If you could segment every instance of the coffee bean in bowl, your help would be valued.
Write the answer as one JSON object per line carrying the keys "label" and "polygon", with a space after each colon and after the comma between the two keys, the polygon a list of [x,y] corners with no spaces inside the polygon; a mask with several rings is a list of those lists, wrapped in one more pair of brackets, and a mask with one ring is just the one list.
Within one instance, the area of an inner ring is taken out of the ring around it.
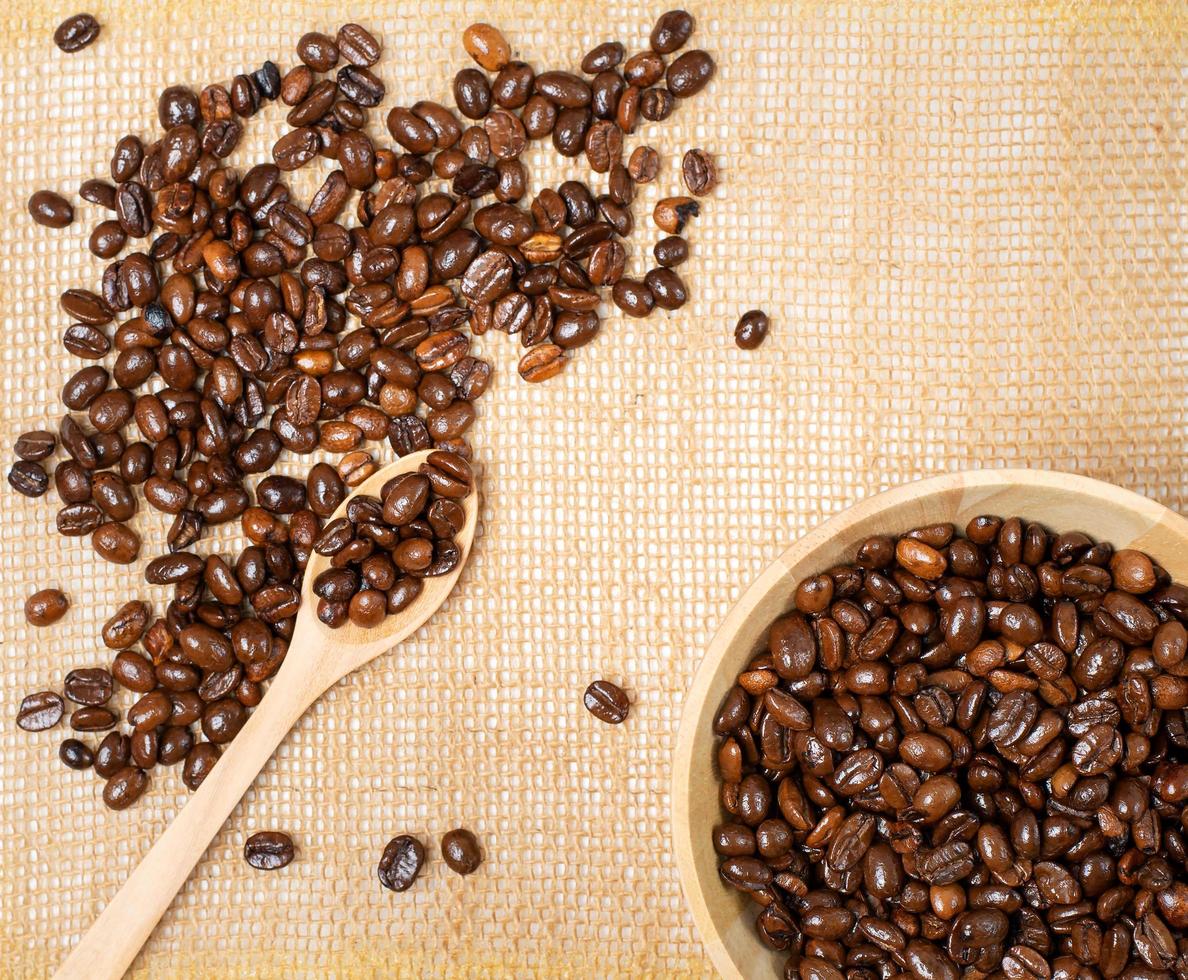
{"label": "coffee bean in bowl", "polygon": [[[1131,493],[1065,474],[1001,471],[936,478],[864,501],[793,547],[756,583],[728,618],[686,702],[675,780],[678,864],[702,933],[723,941],[714,958],[727,976],[911,976],[1072,976],[1089,966],[1110,976],[1168,969],[1188,939],[1188,890],[1169,887],[1184,874],[1183,817],[1188,796],[1187,671],[1188,568],[1182,558],[1188,522]],[[978,503],[1014,501],[1022,517],[986,517]]]}

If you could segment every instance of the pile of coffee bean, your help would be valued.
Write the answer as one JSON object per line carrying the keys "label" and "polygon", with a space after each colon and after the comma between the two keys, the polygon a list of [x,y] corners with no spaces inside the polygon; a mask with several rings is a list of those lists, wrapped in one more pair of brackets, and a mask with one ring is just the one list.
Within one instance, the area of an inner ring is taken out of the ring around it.
{"label": "pile of coffee bean", "polygon": [[791,611],[772,624],[768,646],[739,675],[714,720],[724,822],[712,831],[722,879],[757,902],[759,935],[771,948],[790,952],[783,975],[808,980],[987,977],[1038,978],[1183,976],[1188,969],[1188,629],[1188,589],[1139,550],[1115,550],[1078,532],[1053,534],[1035,522],[986,516],[971,520],[962,538],[948,523],[865,540],[853,560],[801,581]]}
{"label": "pile of coffee bean", "polygon": [[319,598],[317,614],[320,621],[335,629],[348,622],[363,628],[377,627],[386,617],[406,609],[421,593],[423,579],[448,574],[458,567],[462,553],[454,539],[465,523],[466,514],[461,503],[473,489],[473,475],[468,461],[457,453],[434,451],[415,473],[404,474],[385,482],[378,497],[358,493],[347,505],[345,516],[328,523],[314,544],[314,552],[331,558],[331,566],[314,578],[313,591]]}
{"label": "pile of coffee bean", "polygon": [[[619,307],[636,316],[684,304],[687,288],[673,270],[689,252],[676,234],[657,245],[657,266],[638,280],[625,278],[635,185],[656,178],[660,155],[643,145],[623,164],[624,139],[703,89],[715,72],[705,51],[683,50],[695,24],[685,11],[669,11],[656,22],[648,49],[630,56],[619,41],[602,43],[582,58],[581,71],[541,70],[513,58],[506,38],[487,23],[468,27],[462,44],[477,63],[453,79],[454,109],[427,99],[389,108],[385,120],[394,145],[377,144],[364,129],[388,93],[373,69],[382,54],[382,41],[358,23],[301,36],[297,64],[286,72],[270,61],[221,85],[167,87],[156,104],[162,133],[148,140],[125,134],[112,150],[109,179],[85,180],[81,200],[110,213],[93,227],[88,248],[107,263],[98,289],[72,288],[61,295],[66,350],[86,362],[62,387],[66,411],[55,427],[20,436],[8,483],[29,498],[58,493],[57,529],[64,535],[85,536],[104,559],[126,565],[141,558],[140,499],[172,518],[165,554],[148,563],[146,580],[174,591],[161,616],[137,599],[123,606],[103,630],[106,645],[119,651],[109,675],[141,698],[127,711],[132,735],[112,731],[92,755],[110,806],[126,806],[144,791],[152,765],[184,761],[183,780],[192,790],[205,778],[285,657],[309,555],[337,504],[378,469],[377,444],[386,441],[397,456],[431,448],[466,463],[476,401],[489,387],[492,367],[472,352],[472,338],[492,329],[518,336],[526,349],[518,373],[532,383],[553,377],[600,331],[599,300],[608,288]],[[530,178],[522,157],[531,141],[548,138],[563,157],[581,157],[607,182],[601,192],[576,179],[541,189],[524,208]],[[288,126],[267,160],[240,172],[226,163],[258,109],[276,99],[289,107]],[[413,571],[432,545],[431,569],[449,564],[448,518],[426,519],[392,563],[397,572]],[[366,588],[345,600],[346,618],[372,619],[382,590],[387,610],[413,599],[419,578],[402,573],[388,590]],[[202,556],[193,549],[210,527],[239,522],[249,544],[236,554]],[[28,203],[35,222],[61,228],[75,220],[75,206],[56,192],[38,191]],[[93,17],[82,14],[62,24],[54,40],[69,52],[92,42],[100,29]],[[65,714],[60,695],[45,691],[21,714],[26,727],[51,727]],[[334,164],[308,202],[298,201],[285,175],[327,160]],[[338,456],[312,466],[305,481],[268,473],[284,452]],[[684,197],[656,209],[659,224],[675,233],[698,209]],[[119,713],[103,704],[70,716],[91,731],[117,725]],[[701,193],[713,188],[713,159],[697,155],[684,170]],[[83,764],[93,753],[74,744],[60,750],[68,765]],[[322,596],[323,620],[341,622],[344,605]],[[386,580],[386,565],[378,558],[357,574]]]}

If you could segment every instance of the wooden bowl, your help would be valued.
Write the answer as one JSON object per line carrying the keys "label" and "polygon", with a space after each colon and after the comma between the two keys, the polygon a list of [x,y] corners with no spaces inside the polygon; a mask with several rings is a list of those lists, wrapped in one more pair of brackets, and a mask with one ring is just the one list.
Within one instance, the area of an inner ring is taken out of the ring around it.
{"label": "wooden bowl", "polygon": [[971,518],[985,513],[1036,520],[1055,532],[1081,530],[1097,539],[1149,552],[1178,581],[1188,580],[1188,521],[1165,507],[1135,493],[1085,477],[1049,471],[1006,469],[964,472],[922,480],[866,499],[827,521],[795,543],[761,574],[728,614],[709,647],[686,698],[674,758],[672,793],[674,847],[684,891],[704,944],[722,977],[770,980],[781,975],[785,955],[769,950],[752,928],[758,907],[719,879],[717,858],[711,843],[712,827],[723,820],[714,761],[713,717],[740,670],[763,647],[771,622],[791,608],[794,587],[804,577],[853,557],[857,545],[871,534],[898,534],[920,525],[951,521],[962,529]]}

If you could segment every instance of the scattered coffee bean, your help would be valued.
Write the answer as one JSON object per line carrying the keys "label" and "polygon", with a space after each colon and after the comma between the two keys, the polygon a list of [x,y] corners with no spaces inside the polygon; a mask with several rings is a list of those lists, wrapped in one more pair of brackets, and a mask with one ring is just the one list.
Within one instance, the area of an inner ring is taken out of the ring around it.
{"label": "scattered coffee bean", "polygon": [[701,196],[711,193],[717,185],[718,180],[717,169],[712,157],[705,151],[701,149],[691,149],[685,153],[682,162],[682,174],[685,185],[691,194]]}
{"label": "scattered coffee bean", "polygon": [[243,853],[245,861],[256,870],[271,871],[285,867],[294,859],[295,849],[292,839],[285,833],[273,831],[261,831],[252,835],[246,840]]}
{"label": "scattered coffee bean", "polygon": [[648,183],[655,180],[659,172],[661,160],[657,151],[650,146],[640,145],[633,150],[628,163],[628,172],[632,180],[638,183]]}
{"label": "scattered coffee bean", "polygon": [[72,223],[74,215],[72,206],[65,198],[54,192],[46,190],[41,190],[34,193],[29,199],[27,207],[29,214],[37,224],[47,227],[56,228],[65,227]]}
{"label": "scattered coffee bean", "polygon": [[700,204],[691,198],[678,196],[661,199],[656,205],[653,214],[653,218],[657,226],[662,230],[671,234],[679,234],[684,228],[689,219],[696,216],[700,213]]}
{"label": "scattered coffee bean", "polygon": [[43,731],[54,727],[58,724],[64,714],[64,704],[62,698],[55,693],[46,691],[28,695],[22,701],[18,710],[17,721],[18,727],[31,732]]}
{"label": "scattered coffee bean", "polygon": [[766,338],[769,330],[769,321],[767,315],[761,310],[749,310],[741,316],[735,328],[735,341],[738,347],[747,350],[751,350],[760,346]]}
{"label": "scattered coffee bean", "polygon": [[419,840],[412,836],[400,835],[388,842],[381,857],[378,868],[378,875],[381,885],[386,888],[398,892],[407,890],[415,881],[419,874],[423,864],[425,854],[423,846]]}
{"label": "scattered coffee bean", "polygon": [[40,590],[29,596],[24,605],[25,620],[32,625],[42,627],[50,625],[61,619],[68,610],[70,603],[66,595],[61,590],[51,588]]}
{"label": "scattered coffee bean", "polygon": [[85,743],[77,739],[70,738],[63,741],[59,747],[59,758],[67,767],[76,770],[84,770],[90,768],[94,762],[94,755]]}
{"label": "scattered coffee bean", "polygon": [[624,691],[619,687],[611,682],[603,680],[595,680],[586,689],[583,700],[586,709],[598,719],[608,724],[620,724],[627,718],[630,708],[630,703]]}
{"label": "scattered coffee bean", "polygon": [[449,868],[460,875],[467,875],[475,871],[482,864],[482,854],[476,838],[472,832],[462,827],[448,832],[442,837],[441,844],[442,857]]}
{"label": "scattered coffee bean", "polygon": [[56,29],[53,37],[55,45],[67,53],[74,53],[89,45],[98,37],[101,28],[97,20],[90,13],[80,13],[65,19]]}
{"label": "scattered coffee bean", "polygon": [[[641,281],[624,280],[636,182],[655,178],[660,157],[648,147],[623,164],[624,136],[672,111],[674,95],[665,88],[665,54],[684,47],[693,29],[692,17],[671,11],[653,29],[651,49],[633,54],[609,40],[587,52],[582,75],[513,61],[508,40],[493,25],[473,24],[462,36],[476,67],[460,70],[453,83],[457,110],[428,100],[387,108],[385,119],[397,149],[372,143],[368,115],[386,96],[380,73],[381,40],[358,24],[308,34],[297,45],[299,64],[284,73],[270,61],[233,79],[195,89],[175,84],[159,93],[157,119],[163,132],[146,138],[127,134],[109,156],[110,179],[85,180],[80,197],[110,212],[91,231],[86,247],[108,263],[94,289],[68,289],[61,295],[62,345],[87,363],[62,388],[68,416],[18,439],[8,482],[24,496],[42,497],[52,484],[61,499],[54,522],[63,535],[89,535],[96,553],[115,564],[140,558],[142,540],[132,525],[141,497],[171,517],[164,554],[151,555],[145,578],[172,591],[158,617],[143,602],[126,602],[102,628],[112,671],[73,671],[66,693],[81,704],[70,722],[91,731],[115,725],[118,715],[105,705],[114,684],[136,693],[123,733],[113,731],[99,744],[94,768],[107,781],[109,806],[129,806],[148,786],[148,769],[183,761],[183,781],[192,790],[207,776],[284,660],[311,552],[332,548],[332,576],[320,581],[318,616],[333,626],[352,621],[366,627],[411,606],[427,578],[452,572],[462,559],[455,539],[466,519],[461,501],[472,491],[468,433],[477,416],[474,402],[491,386],[492,366],[473,355],[472,339],[493,329],[516,336],[524,348],[518,372],[529,383],[558,375],[600,329],[600,290],[610,289],[619,307],[639,316],[686,302],[686,287],[664,261]],[[324,527],[350,490],[382,464],[370,443],[386,438],[397,455],[435,448],[420,476],[430,489],[392,524],[383,518],[384,494]],[[608,175],[608,193],[599,195],[577,179],[541,189],[533,200],[526,162],[531,142],[549,138],[558,154],[578,156]],[[272,135],[272,157],[229,167],[224,163],[246,136],[246,123],[270,99],[288,106],[288,129]],[[337,162],[306,206],[290,186],[288,173],[313,164],[315,156]],[[337,463],[312,465],[303,480],[269,475],[286,451],[335,453]],[[64,198],[46,191],[33,196],[29,210],[40,223],[68,224],[73,210]],[[689,94],[713,73],[700,51],[666,82],[677,95]],[[209,528],[237,521],[247,544],[230,555],[202,550]],[[95,19],[80,15],[59,32],[78,48],[95,38]],[[31,724],[53,712],[30,707]]]}

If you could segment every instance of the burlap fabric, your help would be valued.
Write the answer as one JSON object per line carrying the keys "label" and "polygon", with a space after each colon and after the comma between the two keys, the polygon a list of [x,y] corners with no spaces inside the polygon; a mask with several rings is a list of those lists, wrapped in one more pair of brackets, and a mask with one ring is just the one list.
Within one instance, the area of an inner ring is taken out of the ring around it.
{"label": "burlap fabric", "polygon": [[[474,439],[485,464],[483,519],[473,559],[452,602],[414,639],[331,691],[300,723],[221,833],[136,964],[137,976],[662,976],[711,972],[683,904],[669,845],[669,763],[683,692],[716,625],[752,577],[795,536],[864,495],[923,475],[986,463],[1066,468],[1115,481],[1181,509],[1188,504],[1184,469],[1188,210],[1185,189],[1186,7],[1169,2],[1033,3],[689,4],[720,73],[702,96],[630,141],[657,145],[665,167],[637,204],[636,264],[657,237],[648,216],[656,197],[678,192],[678,156],[691,145],[715,152],[723,184],[691,228],[690,303],[681,312],[633,322],[616,315],[558,380],[531,387],[515,378],[518,344],[491,334],[479,343],[500,371]],[[452,73],[468,64],[459,35],[476,18],[500,24],[520,56],[542,67],[574,67],[586,48],[612,37],[638,49],[663,5],[626,0],[556,4],[223,2],[89,3],[105,26],[98,44],[68,57],[49,38],[74,5],[9,0],[1,16],[0,447],[6,466],[16,434],[59,414],[58,389],[77,363],[60,348],[62,288],[95,285],[102,265],[82,248],[98,209],[82,203],[71,229],[50,232],[28,221],[24,201],[41,185],[69,191],[106,169],[110,148],[124,131],[154,132],[156,95],[165,84],[221,82],[269,57],[288,67],[299,34],[354,19],[383,35],[389,104],[449,96]],[[60,684],[65,670],[107,662],[97,628],[123,598],[151,594],[138,573],[98,562],[86,542],[56,537],[50,500],[28,501],[5,489],[1,529],[4,650],[0,681],[0,974],[46,976],[187,797],[175,771],[161,771],[141,805],[121,814],[103,810],[95,776],[65,770],[54,752],[64,730],[29,736],[11,722],[21,695]],[[422,835],[434,856],[414,890],[400,896],[380,889],[374,869],[385,840],[402,831]],[[239,857],[244,837],[262,827],[291,832],[301,857],[282,873],[256,874]],[[580,692],[594,675],[623,681],[636,703],[626,725],[606,728],[582,710]],[[478,833],[488,858],[481,872],[462,880],[436,858],[439,834],[461,823]],[[66,589],[76,605],[58,627],[32,631],[19,613],[24,596],[49,583]],[[733,322],[755,305],[771,312],[772,338],[756,353],[734,348]],[[281,130],[277,108],[253,120],[235,163],[255,162]],[[542,150],[532,185],[588,173]],[[162,541],[161,522],[144,521],[146,539]]]}

